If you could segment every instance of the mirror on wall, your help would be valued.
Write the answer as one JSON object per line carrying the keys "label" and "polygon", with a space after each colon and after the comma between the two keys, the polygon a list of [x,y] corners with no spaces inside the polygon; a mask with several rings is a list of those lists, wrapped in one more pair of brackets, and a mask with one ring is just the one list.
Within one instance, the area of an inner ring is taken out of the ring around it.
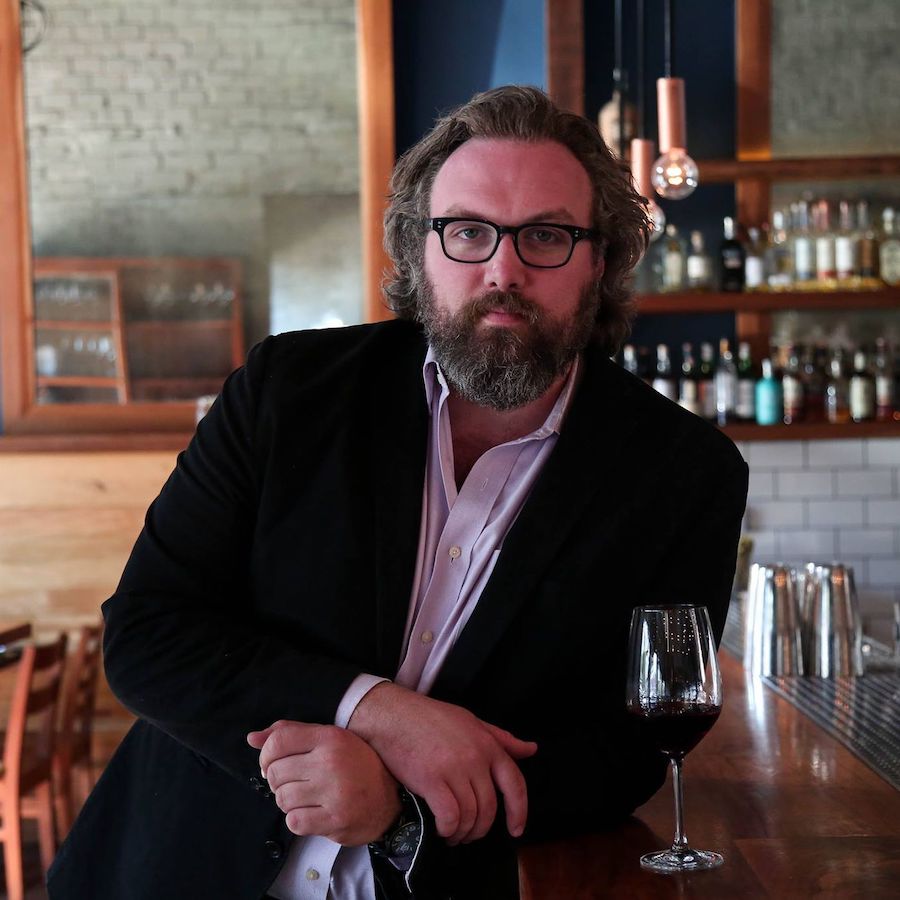
{"label": "mirror on wall", "polygon": [[351,0],[314,4],[286,1],[206,3],[182,0],[95,2],[59,0],[23,11],[24,54],[25,118],[34,289],[32,306],[34,402],[40,405],[183,401],[216,392],[224,376],[241,362],[246,347],[272,332],[362,321],[355,2]]}

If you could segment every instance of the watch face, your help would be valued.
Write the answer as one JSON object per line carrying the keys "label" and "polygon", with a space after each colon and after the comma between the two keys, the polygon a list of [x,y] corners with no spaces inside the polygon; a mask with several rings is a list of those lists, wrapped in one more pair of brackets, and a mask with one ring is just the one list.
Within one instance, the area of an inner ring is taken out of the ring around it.
{"label": "watch face", "polygon": [[400,826],[391,836],[388,843],[388,852],[391,857],[410,857],[414,855],[418,846],[420,838],[420,824],[415,820]]}

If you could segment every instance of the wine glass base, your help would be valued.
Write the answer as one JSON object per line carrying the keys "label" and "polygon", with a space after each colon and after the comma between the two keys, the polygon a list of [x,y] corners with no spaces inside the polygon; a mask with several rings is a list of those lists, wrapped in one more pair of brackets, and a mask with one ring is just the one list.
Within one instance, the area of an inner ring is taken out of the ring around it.
{"label": "wine glass base", "polygon": [[647,854],[641,856],[640,863],[642,868],[659,873],[668,874],[706,870],[718,867],[724,862],[722,855],[712,851],[696,850],[689,848],[672,848]]}

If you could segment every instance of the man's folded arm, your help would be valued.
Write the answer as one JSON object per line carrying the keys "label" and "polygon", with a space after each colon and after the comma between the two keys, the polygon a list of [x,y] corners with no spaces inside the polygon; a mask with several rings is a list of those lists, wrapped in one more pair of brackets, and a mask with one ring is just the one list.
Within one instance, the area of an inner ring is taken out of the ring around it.
{"label": "man's folded arm", "polygon": [[249,603],[249,572],[259,490],[253,453],[258,427],[259,395],[272,338],[252,349],[246,366],[232,374],[149,511],[115,594],[103,606],[105,671],[112,690],[127,708],[241,779],[258,772],[257,755],[244,741],[248,731],[265,728],[278,718],[332,724],[341,700],[360,670],[325,647],[303,646],[303,635],[287,632],[276,620],[267,625]]}

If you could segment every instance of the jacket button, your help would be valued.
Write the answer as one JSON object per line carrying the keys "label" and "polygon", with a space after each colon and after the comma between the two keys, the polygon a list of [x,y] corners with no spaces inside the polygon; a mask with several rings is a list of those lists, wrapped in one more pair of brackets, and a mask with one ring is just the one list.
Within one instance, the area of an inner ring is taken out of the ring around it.
{"label": "jacket button", "polygon": [[265,848],[270,858],[274,860],[277,860],[281,858],[283,852],[283,848],[279,842],[270,840],[265,842]]}

